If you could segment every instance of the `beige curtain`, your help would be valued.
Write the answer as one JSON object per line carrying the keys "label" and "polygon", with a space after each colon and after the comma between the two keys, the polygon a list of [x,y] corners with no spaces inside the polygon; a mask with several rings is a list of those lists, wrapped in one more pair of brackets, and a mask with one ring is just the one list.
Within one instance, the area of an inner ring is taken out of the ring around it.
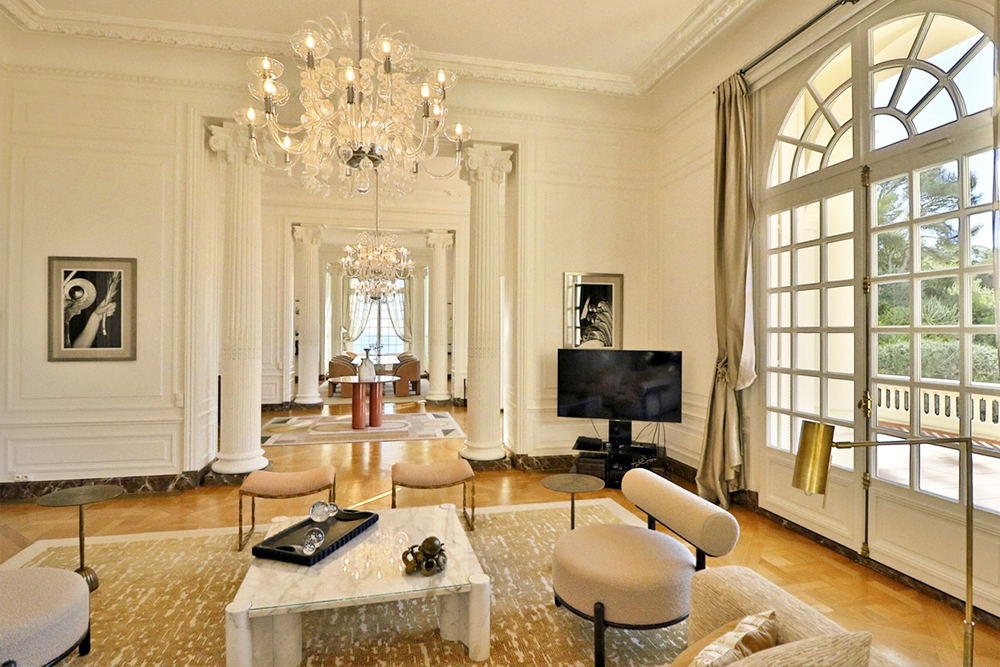
{"label": "beige curtain", "polygon": [[345,278],[344,283],[345,294],[343,316],[344,328],[343,339],[348,342],[354,342],[361,336],[365,329],[371,313],[373,301],[368,297],[358,294],[351,287],[351,280]]}
{"label": "beige curtain", "polygon": [[706,436],[696,480],[700,496],[729,508],[731,492],[743,487],[743,445],[739,391],[749,386],[756,379],[755,368],[750,273],[750,251],[755,219],[751,197],[751,120],[747,83],[738,73],[720,85],[716,92],[715,210],[715,272],[718,357],[706,428]]}
{"label": "beige curtain", "polygon": [[391,294],[385,301],[392,329],[396,336],[402,340],[408,350],[412,341],[412,319],[411,296],[412,278],[404,280],[404,287],[400,290]]}

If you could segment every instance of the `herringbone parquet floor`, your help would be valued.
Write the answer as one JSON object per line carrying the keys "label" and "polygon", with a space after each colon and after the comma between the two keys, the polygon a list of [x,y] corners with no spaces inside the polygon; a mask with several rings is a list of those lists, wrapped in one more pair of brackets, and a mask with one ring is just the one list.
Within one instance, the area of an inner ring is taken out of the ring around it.
{"label": "herringbone parquet floor", "polygon": [[[848,628],[873,632],[875,644],[903,665],[961,665],[962,614],[855,563],[739,506],[733,510],[741,526],[741,540],[732,554],[708,564],[739,564],[751,567]],[[276,470],[298,470],[329,463],[338,467],[338,501],[347,505],[384,493],[390,489],[391,467],[396,461],[428,462],[453,458],[461,445],[454,441],[286,446],[268,448],[266,454]],[[236,524],[237,487],[206,487],[174,495],[154,497],[132,496],[87,507],[87,534],[93,536],[231,526]],[[0,505],[0,560],[6,560],[36,540],[77,536],[76,508],[41,508],[29,503]],[[476,496],[478,506],[513,504],[566,500],[566,495],[544,489],[540,483],[543,473],[505,471],[477,473]],[[1000,665],[1000,633],[981,624],[976,631],[976,666]],[[460,501],[460,487],[433,491],[400,490],[400,505]],[[260,500],[258,511],[263,522],[275,515],[302,514],[312,499]],[[387,404],[386,411],[423,411],[423,403]],[[630,506],[618,490],[605,490],[589,497],[608,496]],[[390,500],[387,496],[366,505],[371,508],[389,508]],[[327,415],[349,412],[349,406],[325,406]],[[450,408],[459,424],[466,428],[464,409]],[[278,414],[266,413],[263,422]]]}

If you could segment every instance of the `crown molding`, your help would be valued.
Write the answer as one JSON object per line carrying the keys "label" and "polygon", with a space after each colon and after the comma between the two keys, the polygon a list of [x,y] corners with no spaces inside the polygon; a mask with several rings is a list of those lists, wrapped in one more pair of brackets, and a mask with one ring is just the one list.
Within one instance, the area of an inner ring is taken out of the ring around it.
{"label": "crown molding", "polygon": [[[704,0],[691,16],[646,60],[635,77],[624,75],[432,52],[421,52],[420,61],[428,67],[446,67],[467,79],[553,88],[571,91],[627,96],[642,96],[671,70],[679,65],[716,31],[742,9],[759,0]],[[73,35],[244,53],[270,53],[292,57],[287,35],[161,21],[115,18],[82,12],[45,9],[35,0],[0,0],[0,9],[25,30],[60,35]]]}
{"label": "crown molding", "polygon": [[[0,0],[0,8],[24,29],[35,32],[93,37],[245,53],[268,53],[293,57],[287,35],[137,19],[111,19],[88,13],[44,9],[34,0]],[[631,96],[639,95],[631,78],[627,76],[431,52],[421,52],[420,61],[428,67],[444,66],[469,79],[556,88],[584,92]]]}
{"label": "crown molding", "polygon": [[740,12],[760,0],[704,0],[699,6],[642,65],[634,79],[635,85],[641,94],[647,92],[671,71],[678,67],[691,56],[720,29]]}

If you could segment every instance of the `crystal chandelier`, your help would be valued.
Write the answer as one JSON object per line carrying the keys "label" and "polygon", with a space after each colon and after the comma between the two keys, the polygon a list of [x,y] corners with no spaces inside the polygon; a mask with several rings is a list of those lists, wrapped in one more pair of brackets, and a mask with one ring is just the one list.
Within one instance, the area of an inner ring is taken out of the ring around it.
{"label": "crystal chandelier", "polygon": [[264,109],[250,106],[235,113],[236,120],[247,127],[256,157],[267,165],[258,140],[276,148],[284,164],[275,165],[301,180],[310,191],[329,194],[334,178],[339,179],[343,196],[368,193],[378,175],[393,194],[406,194],[413,188],[421,163],[436,157],[442,142],[456,144],[455,167],[447,174],[428,174],[437,178],[449,177],[457,171],[465,142],[471,131],[460,123],[447,127],[446,94],[455,82],[455,74],[441,68],[431,73],[429,80],[421,79],[414,61],[416,50],[404,34],[385,24],[372,36],[363,11],[363,0],[359,0],[356,57],[341,56],[334,60],[334,51],[352,50],[356,45],[346,13],[339,24],[327,16],[319,21],[307,21],[291,39],[292,48],[299,59],[301,90],[298,98],[304,110],[297,125],[286,125],[278,121],[277,109],[290,99],[289,88],[279,81],[284,69],[283,63],[266,55],[249,59],[248,66],[255,77],[248,90]]}
{"label": "crystal chandelier", "polygon": [[397,293],[396,281],[410,277],[413,262],[408,249],[399,245],[395,234],[378,231],[379,215],[378,176],[376,171],[375,180],[375,231],[359,233],[356,245],[345,245],[345,256],[340,259],[346,277],[358,280],[355,292],[373,300],[389,298]]}

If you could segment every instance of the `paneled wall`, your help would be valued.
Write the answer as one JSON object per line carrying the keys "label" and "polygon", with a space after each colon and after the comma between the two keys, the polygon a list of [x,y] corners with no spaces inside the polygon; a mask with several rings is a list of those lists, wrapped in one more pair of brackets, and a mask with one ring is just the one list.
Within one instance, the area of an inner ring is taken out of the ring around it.
{"label": "paneled wall", "polygon": [[[185,241],[189,198],[184,138],[189,129],[184,106],[158,97],[153,90],[122,89],[105,83],[84,83],[53,77],[12,77],[6,80],[3,98],[3,159],[8,206],[4,207],[4,380],[1,391],[3,468],[43,479],[51,477],[170,473],[184,467]],[[48,362],[48,258],[52,256],[120,257],[137,259],[137,357],[136,361]]]}

